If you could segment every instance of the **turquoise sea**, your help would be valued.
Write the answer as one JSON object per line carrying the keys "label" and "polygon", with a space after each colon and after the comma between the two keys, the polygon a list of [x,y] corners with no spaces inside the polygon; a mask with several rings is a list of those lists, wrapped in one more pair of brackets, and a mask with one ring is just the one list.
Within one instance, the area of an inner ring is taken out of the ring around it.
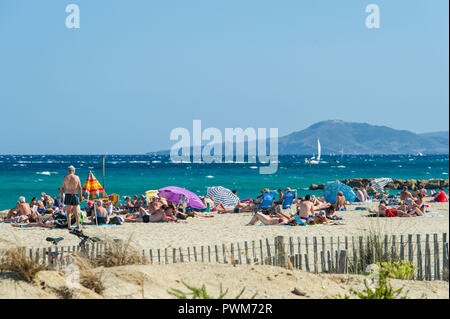
{"label": "turquoise sea", "polygon": [[[240,198],[256,197],[262,188],[278,189],[288,186],[298,190],[299,195],[310,193],[321,193],[321,191],[309,191],[308,188],[312,183],[319,184],[336,179],[389,177],[404,179],[421,179],[448,178],[449,168],[449,155],[423,156],[333,156],[325,156],[321,159],[327,162],[316,165],[304,165],[304,156],[279,156],[278,171],[272,175],[259,175],[259,163],[193,164],[185,163],[179,164],[171,163],[170,158],[166,156],[128,155],[107,155],[105,159],[105,189],[108,194],[117,192],[120,196],[142,194],[147,190],[171,186],[184,187],[200,195],[204,195],[208,186],[222,186],[237,190]],[[102,184],[102,168],[103,156],[85,155],[27,155],[22,156],[2,155],[0,159],[0,209],[12,208],[22,194],[28,201],[42,192],[55,196],[69,165],[74,165],[83,184],[90,169]]]}

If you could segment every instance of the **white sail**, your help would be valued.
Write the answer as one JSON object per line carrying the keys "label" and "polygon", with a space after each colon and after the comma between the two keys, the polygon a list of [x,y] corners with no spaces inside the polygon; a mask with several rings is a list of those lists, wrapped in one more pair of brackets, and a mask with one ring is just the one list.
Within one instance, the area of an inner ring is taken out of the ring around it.
{"label": "white sail", "polygon": [[319,139],[317,141],[318,153],[317,157],[317,161],[320,161],[321,155],[321,147]]}

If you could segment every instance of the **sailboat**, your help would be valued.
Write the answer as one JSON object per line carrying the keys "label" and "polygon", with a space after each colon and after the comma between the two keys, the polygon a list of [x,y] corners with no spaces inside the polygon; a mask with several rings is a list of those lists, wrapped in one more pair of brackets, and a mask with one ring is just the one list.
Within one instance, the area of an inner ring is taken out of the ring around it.
{"label": "sailboat", "polygon": [[317,143],[318,153],[317,158],[314,156],[309,159],[305,158],[305,164],[318,164],[320,163],[321,155],[321,148],[320,141],[318,138]]}

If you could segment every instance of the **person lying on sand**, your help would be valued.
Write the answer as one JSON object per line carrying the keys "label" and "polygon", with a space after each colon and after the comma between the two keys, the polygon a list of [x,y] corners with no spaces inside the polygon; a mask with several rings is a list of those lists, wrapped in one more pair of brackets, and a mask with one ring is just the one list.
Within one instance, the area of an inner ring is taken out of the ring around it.
{"label": "person lying on sand", "polygon": [[317,197],[314,195],[312,195],[311,198],[311,202],[312,202],[314,206],[314,210],[317,211],[326,209],[332,205],[332,204],[326,202],[325,199]]}
{"label": "person lying on sand", "polygon": [[248,226],[253,225],[258,221],[259,221],[265,225],[294,225],[294,226],[298,224],[297,220],[293,217],[291,218],[283,214],[278,213],[273,216],[268,216],[262,213],[258,212],[252,217],[252,218],[250,222],[246,225]]}

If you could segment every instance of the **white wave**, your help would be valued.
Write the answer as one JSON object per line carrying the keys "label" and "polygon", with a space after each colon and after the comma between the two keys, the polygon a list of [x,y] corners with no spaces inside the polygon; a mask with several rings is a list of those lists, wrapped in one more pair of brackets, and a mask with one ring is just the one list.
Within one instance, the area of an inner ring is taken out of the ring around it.
{"label": "white wave", "polygon": [[154,161],[151,162],[153,163],[161,163],[161,161],[154,160]]}
{"label": "white wave", "polygon": [[338,166],[336,167],[338,168],[346,168],[346,166],[342,165]]}
{"label": "white wave", "polygon": [[47,171],[42,171],[44,172],[37,172],[35,173],[39,175],[43,175],[50,176],[51,174],[51,172]]}
{"label": "white wave", "polygon": [[206,176],[206,178],[213,178],[215,177],[211,175],[207,175],[209,176]]}
{"label": "white wave", "polygon": [[255,166],[251,166],[248,168],[253,169],[257,169],[259,167]]}
{"label": "white wave", "polygon": [[441,173],[444,175],[448,175],[448,173],[444,172]]}

